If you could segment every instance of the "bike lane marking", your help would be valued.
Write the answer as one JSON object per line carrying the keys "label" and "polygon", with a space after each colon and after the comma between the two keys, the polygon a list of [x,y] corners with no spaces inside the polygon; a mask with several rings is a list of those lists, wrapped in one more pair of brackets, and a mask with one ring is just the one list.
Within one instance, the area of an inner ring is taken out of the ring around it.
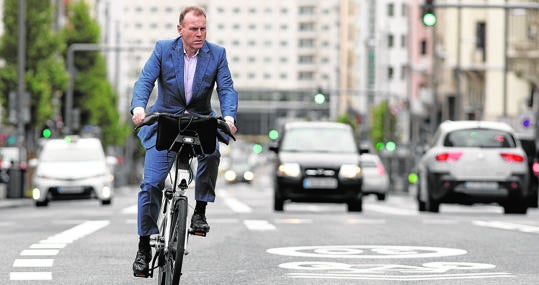
{"label": "bike lane marking", "polygon": [[499,229],[507,230],[518,231],[526,233],[530,233],[539,234],[539,227],[522,224],[513,223],[498,221],[486,221],[476,220],[472,222],[474,225]]}
{"label": "bike lane marking", "polygon": [[[62,248],[71,243],[109,225],[111,221],[105,220],[101,220],[99,221],[87,221],[80,224],[69,229],[49,237],[35,244],[31,244],[30,249],[25,249],[19,254],[24,258],[15,259],[13,265],[14,268],[26,268],[30,269],[37,268],[52,268],[54,261],[50,256],[56,256]],[[10,280],[25,280],[29,281],[42,280],[52,280],[52,272],[48,271],[12,271],[10,274]],[[45,257],[45,256],[49,258],[25,258],[28,257]]]}
{"label": "bike lane marking", "polygon": [[[312,261],[306,260],[279,264],[280,268],[290,270],[284,275],[290,278],[315,279],[377,280],[392,281],[414,281],[472,279],[501,278],[515,277],[512,273],[491,271],[497,267],[493,264],[481,263],[455,262],[429,262],[418,265],[379,263],[352,262],[348,263],[321,261]],[[278,255],[309,258],[349,259],[402,259],[425,258],[438,258],[450,256],[458,256],[467,254],[466,250],[451,248],[416,246],[367,245],[339,245],[335,246],[309,246],[274,248],[265,250],[269,253]]]}
{"label": "bike lane marking", "polygon": [[217,194],[231,210],[236,213],[250,213],[253,211],[252,210],[249,206],[235,198],[229,195],[227,191],[223,190],[219,190],[218,189]]}

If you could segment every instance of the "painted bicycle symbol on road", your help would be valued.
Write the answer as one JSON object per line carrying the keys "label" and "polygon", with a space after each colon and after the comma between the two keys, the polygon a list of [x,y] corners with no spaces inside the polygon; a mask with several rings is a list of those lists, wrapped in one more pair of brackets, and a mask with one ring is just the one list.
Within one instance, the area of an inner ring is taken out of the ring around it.
{"label": "painted bicycle symbol on road", "polygon": [[[409,281],[432,280],[475,279],[513,277],[512,273],[492,271],[497,267],[493,264],[481,263],[457,262],[429,262],[418,265],[355,262],[351,263],[320,261],[297,261],[279,264],[279,267],[290,271],[285,275],[290,278],[295,278],[365,280],[392,280]],[[313,258],[349,259],[400,259],[423,258],[438,258],[442,257],[464,255],[467,251],[460,249],[437,247],[411,246],[367,245],[349,245],[347,246],[309,246],[276,248],[268,249],[267,252],[273,254],[287,256]]]}

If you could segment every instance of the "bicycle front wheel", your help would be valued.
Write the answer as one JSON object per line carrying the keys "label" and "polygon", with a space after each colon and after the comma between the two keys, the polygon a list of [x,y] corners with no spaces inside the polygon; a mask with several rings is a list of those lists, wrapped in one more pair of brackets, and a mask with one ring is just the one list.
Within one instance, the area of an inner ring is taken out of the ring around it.
{"label": "bicycle front wheel", "polygon": [[173,220],[173,225],[176,225],[171,232],[170,240],[171,240],[169,252],[175,252],[175,257],[173,269],[173,273],[172,284],[179,284],[181,275],[181,271],[185,252],[187,229],[188,202],[186,197],[181,197],[177,202],[175,206],[175,214]]}

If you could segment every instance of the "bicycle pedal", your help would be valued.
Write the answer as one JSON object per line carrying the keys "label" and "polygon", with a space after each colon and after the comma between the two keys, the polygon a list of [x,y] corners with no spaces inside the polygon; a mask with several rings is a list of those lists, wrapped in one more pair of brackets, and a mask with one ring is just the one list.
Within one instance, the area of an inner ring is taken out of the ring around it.
{"label": "bicycle pedal", "polygon": [[134,277],[145,278],[151,277],[150,276],[150,274],[148,273],[134,273]]}
{"label": "bicycle pedal", "polygon": [[189,234],[202,237],[206,237],[207,233],[206,231],[202,231],[190,229],[189,232]]}

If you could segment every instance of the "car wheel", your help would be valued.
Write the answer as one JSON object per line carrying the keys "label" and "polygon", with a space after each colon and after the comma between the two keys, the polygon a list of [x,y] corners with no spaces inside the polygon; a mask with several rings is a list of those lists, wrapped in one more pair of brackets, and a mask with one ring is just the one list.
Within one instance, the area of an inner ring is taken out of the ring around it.
{"label": "car wheel", "polygon": [[45,201],[35,201],[35,206],[38,207],[44,207],[48,206],[48,200],[43,200]]}
{"label": "car wheel", "polygon": [[418,177],[418,181],[416,185],[416,199],[418,207],[418,211],[422,212],[426,211],[426,206],[425,202],[421,201],[420,197],[421,189],[421,181],[420,177]]}
{"label": "car wheel", "polygon": [[386,194],[384,193],[381,193],[377,194],[377,200],[380,201],[385,201],[386,199]]}
{"label": "car wheel", "polygon": [[106,199],[108,200],[101,200],[101,205],[109,205],[113,202],[112,201],[111,199]]}
{"label": "car wheel", "polygon": [[516,199],[512,199],[508,201],[503,205],[504,209],[504,214],[526,214],[527,212],[528,205],[527,204],[527,199],[517,198]]}
{"label": "car wheel", "polygon": [[349,213],[350,212],[361,212],[362,210],[362,198],[361,198],[354,200],[347,203]]}
{"label": "car wheel", "polygon": [[539,204],[538,197],[538,193],[536,192],[534,193],[532,193],[529,197],[529,207],[532,208],[538,208]]}
{"label": "car wheel", "polygon": [[430,192],[435,186],[432,180],[432,175],[428,174],[427,175],[427,199],[425,207],[427,212],[438,213],[439,211],[439,202],[431,197]]}
{"label": "car wheel", "polygon": [[283,211],[284,209],[284,200],[280,195],[276,189],[274,192],[274,211]]}

